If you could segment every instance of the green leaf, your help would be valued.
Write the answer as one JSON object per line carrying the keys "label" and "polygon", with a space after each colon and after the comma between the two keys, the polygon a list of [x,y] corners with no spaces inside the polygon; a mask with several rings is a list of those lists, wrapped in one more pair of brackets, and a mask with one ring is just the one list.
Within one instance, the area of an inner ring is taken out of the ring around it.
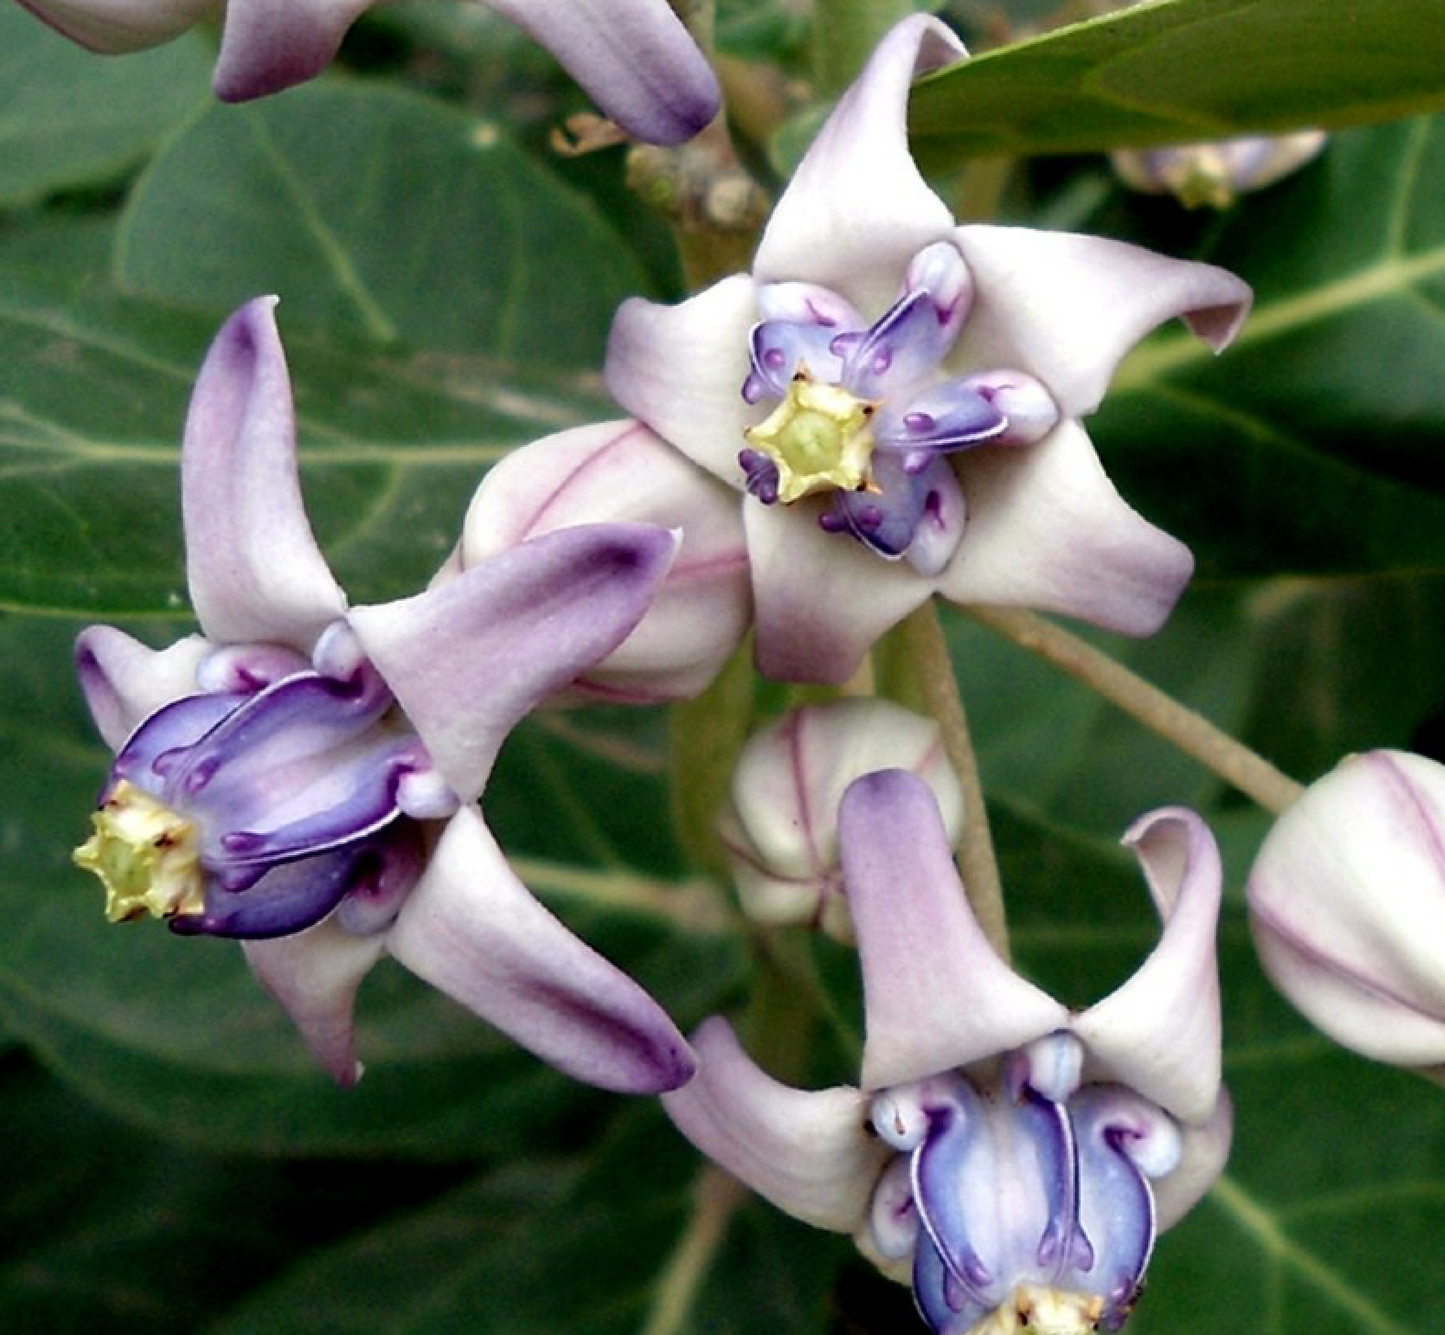
{"label": "green leaf", "polygon": [[[55,291],[16,279],[0,292],[0,478],[4,478],[6,523],[0,535],[0,608],[95,616],[186,615],[178,489],[181,432],[191,384],[218,322],[151,301]],[[288,302],[278,312],[293,374],[308,512],[341,580],[357,602],[412,593],[431,576],[455,543],[468,499],[487,467],[515,445],[569,425],[615,413],[577,380],[557,372],[524,372],[477,357],[369,349],[341,341],[313,342],[293,326]]]}
{"label": "green leaf", "polygon": [[1214,139],[1315,125],[1335,128],[1408,116],[1445,107],[1445,28],[1434,0],[1166,0],[1098,18],[982,55],[925,81],[914,94],[909,122],[918,148],[934,164],[968,155],[1056,153]]}
{"label": "green leaf", "polygon": [[[1132,504],[1198,551],[1201,576],[1295,572],[1340,575],[1387,571],[1445,571],[1445,474],[1439,467],[1439,444],[1445,430],[1445,201],[1432,184],[1445,170],[1445,120],[1434,118],[1341,134],[1302,175],[1248,201],[1214,225],[1195,224],[1197,253],[1244,276],[1256,289],[1256,305],[1236,343],[1217,358],[1178,326],[1145,345],[1125,363],[1090,430],[1112,475]],[[1089,230],[1114,231],[1177,254],[1186,247],[1177,210],[1159,200],[1112,205],[1083,221]]]}
{"label": "green leaf", "polygon": [[165,148],[138,183],[122,220],[115,267],[121,281],[137,290],[220,313],[261,292],[281,293],[292,319],[381,344],[400,342],[441,351],[480,353],[550,366],[597,366],[614,307],[626,296],[643,289],[646,281],[623,241],[593,206],[515,146],[502,127],[387,85],[320,81],[241,107],[212,106]]}
{"label": "green leaf", "polygon": [[762,1327],[803,1335],[822,1335],[827,1328],[828,1288],[846,1242],[793,1224],[700,1164],[655,1106],[640,1105],[618,1118],[599,1154],[586,1163],[513,1166],[480,1178],[430,1206],[319,1254],[209,1329],[211,1335],[337,1335],[374,1330],[418,1335],[523,1335],[527,1332],[585,1330],[591,1335],[688,1335],[750,1335]]}
{"label": "green leaf", "polygon": [[0,208],[27,205],[57,191],[113,182],[152,151],[160,139],[209,95],[210,49],[202,36],[189,35],[156,50],[123,57],[99,57],[75,46],[16,5],[6,5],[0,9],[0,86],[7,90],[0,111]]}

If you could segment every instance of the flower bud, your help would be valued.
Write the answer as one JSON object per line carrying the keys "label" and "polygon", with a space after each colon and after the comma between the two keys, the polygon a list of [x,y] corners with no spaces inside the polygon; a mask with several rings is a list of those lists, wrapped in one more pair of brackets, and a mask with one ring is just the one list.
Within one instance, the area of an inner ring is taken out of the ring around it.
{"label": "flower bud", "polygon": [[1119,150],[1111,155],[1111,163],[1120,180],[1131,189],[1154,195],[1173,194],[1187,208],[1206,206],[1218,209],[1230,207],[1239,195],[1262,189],[1297,171],[1318,155],[1328,139],[1323,130],[1308,130],[1284,136],[1247,136],[1222,141],[1180,145],[1149,150]]}
{"label": "flower bud", "polygon": [[1445,1079],[1445,766],[1420,756],[1396,751],[1376,751],[1348,757],[1315,784],[1279,819],[1260,850],[1247,884],[1252,927],[1260,958],[1274,982],[1309,1019],[1338,1042],[1365,1055]]}
{"label": "flower bud", "polygon": [[851,942],[852,930],[843,888],[837,848],[837,813],[842,794],[857,777],[879,769],[909,769],[929,785],[937,799],[949,841],[956,842],[962,826],[962,800],[958,782],[945,757],[937,724],[887,701],[850,699],[798,708],[753,738],[740,757],[733,780],[730,804],[720,819],[719,832],[729,856],[744,911],[755,920],[770,923],[813,923],[836,938]]}

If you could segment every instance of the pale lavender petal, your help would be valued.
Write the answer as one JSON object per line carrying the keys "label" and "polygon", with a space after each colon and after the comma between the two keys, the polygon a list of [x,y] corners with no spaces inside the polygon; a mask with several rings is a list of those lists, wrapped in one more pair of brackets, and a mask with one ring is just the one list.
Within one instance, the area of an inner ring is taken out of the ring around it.
{"label": "pale lavender petal", "polygon": [[677,1088],[691,1077],[696,1066],[692,1052],[665,1012],[640,986],[580,940],[534,898],[513,872],[474,807],[463,808],[447,825],[420,882],[406,900],[386,939],[389,952],[403,965],[566,1074],[603,1088],[620,1092],[655,1093]]}
{"label": "pale lavender petal", "polygon": [[726,1021],[713,1016],[692,1037],[700,1068],[690,1084],[663,1097],[664,1109],[686,1137],[725,1170],[785,1212],[817,1227],[848,1233],[859,1227],[869,1214],[869,1197],[890,1152],[866,1133],[867,1099],[859,1090],[842,1086],[814,1092],[794,1089],[777,1082],[748,1058]]}
{"label": "pale lavender petal", "polygon": [[632,134],[647,142],[670,144],[686,140],[703,128],[719,110],[720,92],[710,66],[665,0],[487,0],[488,5],[510,18],[551,51],[604,112]]}
{"label": "pale lavender petal", "polygon": [[955,35],[931,16],[915,15],[895,25],[824,124],[775,209],[757,253],[754,273],[760,281],[802,280],[819,284],[846,296],[860,309],[875,314],[896,299],[900,280],[916,254],[931,243],[948,239],[953,227],[952,215],[923,179],[909,153],[905,126],[909,91],[914,76],[950,63],[966,54]]}
{"label": "pale lavender petal", "polygon": [[219,7],[219,0],[19,0],[21,5],[63,35],[92,51],[117,54],[141,50],[170,40]]}
{"label": "pale lavender petal", "polygon": [[824,532],[816,520],[827,508],[826,500],[807,498],[787,507],[748,503],[743,514],[752,566],[757,666],[764,675],[778,680],[834,683],[848,680],[879,636],[930,597],[933,584],[906,564],[886,562],[847,534]]}
{"label": "pale lavender petal", "polygon": [[467,513],[461,547],[460,570],[529,539],[576,524],[636,520],[680,528],[684,537],[668,576],[642,622],[612,654],[576,679],[575,692],[588,697],[634,701],[691,698],[707,685],[736,648],[752,617],[745,539],[737,493],[698,468],[637,422],[621,421],[583,427],[549,436],[512,452],[488,472]]}
{"label": "pale lavender petal", "polygon": [[241,307],[220,330],[199,373],[186,421],[182,481],[188,581],[196,614],[208,638],[221,643],[271,641],[309,652],[322,628],[345,613],[345,599],[315,541],[302,504],[296,456],[295,427],[289,376],[274,317],[275,298],[266,296]]}
{"label": "pale lavender petal", "polygon": [[1227,1090],[1221,1087],[1217,1104],[1208,1121],[1201,1125],[1181,1127],[1181,1150],[1179,1162],[1170,1172],[1152,1182],[1158,1231],[1163,1232],[1184,1217],[1209,1189],[1222,1171],[1228,1159],[1232,1141],[1233,1109]]}
{"label": "pale lavender petal", "polygon": [[677,539],[666,530],[647,524],[598,524],[565,529],[502,551],[455,577],[407,600],[354,609],[349,623],[426,746],[439,772],[464,803],[478,797],[505,736],[529,711],[616,649],[642,618],[673,560]]}
{"label": "pale lavender petal", "polygon": [[886,770],[857,780],[844,795],[839,814],[839,839],[845,884],[859,946],[864,983],[866,1030],[862,1084],[871,1090],[906,1083],[1012,1049],[1069,1024],[1067,1009],[1018,975],[995,954],[967,904],[932,793],[920,778],[901,770]]}
{"label": "pale lavender petal", "polygon": [[118,750],[136,726],[156,709],[197,690],[196,675],[211,646],[200,636],[188,636],[157,652],[122,632],[105,625],[87,627],[76,638],[74,660],[80,684],[98,731],[111,750]]}
{"label": "pale lavender petal", "polygon": [[1145,334],[1171,318],[1180,317],[1216,351],[1232,340],[1253,301],[1249,286],[1234,275],[1210,265],[1171,259],[1126,243],[1077,234],[985,225],[959,227],[955,237],[976,282],[974,306],[949,363],[965,370],[985,366],[1017,367],[1037,377],[1052,393],[1065,417],[1086,415],[1096,409],[1120,360]]}
{"label": "pale lavender petal", "polygon": [[1193,559],[1186,547],[1139,516],[1117,493],[1081,424],[1068,419],[1035,444],[1022,448],[999,447],[970,450],[954,459],[969,509],[969,522],[956,555],[937,583],[941,593],[953,602],[1025,607],[1067,614],[1122,634],[1151,635],[1167,618],[1193,571]]}
{"label": "pale lavender petal", "polygon": [[737,460],[746,428],[761,420],[764,411],[747,407],[741,389],[750,371],[750,331],[758,317],[755,284],[745,275],[731,276],[675,307],[632,298],[620,306],[610,332],[604,373],[608,390],[618,403],[690,459],[732,486],[741,487],[742,475]]}
{"label": "pale lavender petal", "polygon": [[221,49],[213,78],[214,93],[225,102],[243,101],[270,94],[315,77],[330,63],[351,23],[375,0],[227,0]]}
{"label": "pale lavender petal", "polygon": [[1223,879],[1216,844],[1205,823],[1193,811],[1173,806],[1142,817],[1125,835],[1124,842],[1135,849],[1163,923],[1161,939],[1143,964],[1124,984],[1076,1018],[1073,1029],[1104,1076],[1134,1089],[1186,1123],[1204,1123],[1214,1113],[1220,1087],[1221,1025],[1215,938]]}
{"label": "pale lavender petal", "polygon": [[243,942],[245,957],[260,981],[286,1010],[312,1054],[339,1085],[351,1086],[360,1078],[362,1068],[356,1058],[353,1022],[354,1003],[359,984],[383,953],[384,936],[356,937],[330,918],[305,931],[272,940]]}

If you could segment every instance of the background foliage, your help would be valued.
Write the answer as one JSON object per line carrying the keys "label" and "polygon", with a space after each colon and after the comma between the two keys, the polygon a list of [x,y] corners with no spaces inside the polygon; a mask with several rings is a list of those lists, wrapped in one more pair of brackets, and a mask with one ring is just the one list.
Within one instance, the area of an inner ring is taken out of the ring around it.
{"label": "background foliage", "polygon": [[[475,477],[518,442],[608,413],[596,373],[611,312],[624,294],[677,295],[679,279],[665,233],[625,193],[620,153],[564,160],[546,149],[546,130],[580,99],[542,55],[478,6],[418,4],[367,19],[349,39],[341,71],[253,107],[215,107],[204,35],[122,61],[87,58],[10,5],[0,16],[0,793],[0,903],[0,1083],[9,1151],[0,1185],[0,1328],[17,1331],[401,1332],[888,1332],[911,1329],[906,1295],[868,1273],[844,1241],[808,1232],[707,1173],[654,1109],[572,1087],[397,970],[378,970],[361,997],[366,1080],[350,1095],[332,1090],[228,944],[105,926],[94,889],[68,862],[107,762],[67,673],[76,627],[103,617],[158,643],[186,628],[175,467],[187,390],[212,331],[241,298],[276,290],[297,391],[307,500],[328,555],[356,599],[412,590],[446,554]],[[1123,493],[1196,550],[1201,575],[1167,630],[1147,644],[1109,647],[1302,779],[1371,744],[1445,753],[1445,190],[1445,119],[1386,119],[1445,103],[1440,23],[1427,0],[1172,0],[971,64],[920,91],[913,120],[945,190],[969,151],[1078,150],[1215,127],[1356,122],[1304,173],[1220,216],[1121,194],[1098,157],[1045,158],[1017,169],[1003,198],[1009,220],[1098,231],[1228,265],[1255,285],[1259,304],[1238,345],[1216,361],[1178,331],[1164,331],[1128,362],[1092,429]],[[984,765],[1021,961],[1043,982],[1081,1003],[1121,979],[1153,938],[1141,885],[1115,838],[1139,811],[1182,800],[1207,813],[1226,848],[1226,1071],[1239,1114],[1228,1176],[1158,1251],[1139,1335],[1394,1335],[1445,1328],[1437,1242],[1445,1222],[1445,1102],[1438,1088],[1340,1053],[1285,1009],[1254,966],[1240,908],[1242,878],[1267,819],[1054,671],[960,617],[948,624]],[[537,890],[690,1023],[744,995],[748,959],[656,813],[665,806],[666,722],[657,712],[599,711],[528,723],[510,743],[487,797],[488,817]],[[719,15],[723,50],[803,76],[806,9],[787,0],[732,0]],[[857,1010],[853,964],[839,948],[812,944],[843,1014]],[[848,1043],[829,1038],[815,1052],[818,1082],[850,1075]],[[677,1267],[690,1246],[708,1258],[697,1292],[678,1297]],[[951,15],[985,39],[1001,17],[958,4]]]}

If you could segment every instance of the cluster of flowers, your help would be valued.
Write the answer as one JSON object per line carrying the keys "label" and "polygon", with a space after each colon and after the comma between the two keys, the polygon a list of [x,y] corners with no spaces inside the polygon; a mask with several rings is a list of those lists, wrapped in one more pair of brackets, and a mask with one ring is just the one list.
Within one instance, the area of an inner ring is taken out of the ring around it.
{"label": "cluster of flowers", "polygon": [[[798,1219],[850,1234],[885,1273],[911,1282],[921,1315],[938,1335],[1118,1329],[1135,1302],[1157,1233],[1183,1216],[1224,1166],[1232,1125],[1221,1069],[1214,937],[1221,896],[1220,859],[1204,822],[1180,807],[1145,814],[1127,833],[1164,926],[1158,944],[1130,980],[1084,1011],[1072,1011],[1010,968],[976,922],[951,859],[963,807],[933,724],[880,701],[846,700],[792,711],[745,749],[720,826],[744,909],[762,923],[812,923],[859,947],[867,1036],[859,1084],[808,1093],[783,1086],[754,1064],[721,1016],[685,1039],[657,1001],[553,918],[512,872],[476,807],[503,738],[531,710],[591,699],[645,702],[688,698],[706,687],[752,627],[758,670],[784,682],[842,683],[883,634],[929,598],[1035,607],[1140,636],[1161,626],[1192,572],[1189,551],[1136,514],[1110,485],[1082,423],[1137,339],[1175,316],[1218,349],[1244,319],[1250,292],[1232,274],[1097,238],[957,223],[911,161],[904,122],[911,79],[964,55],[946,27],[921,15],[898,24],[830,116],[774,212],[752,267],[671,308],[632,300],[617,313],[605,380],[629,419],[570,430],[518,449],[480,484],[455,551],[423,593],[384,605],[350,606],[319,551],[302,506],[289,378],[270,297],[251,301],[225,323],[200,370],[185,430],[182,480],[189,588],[201,631],[157,652],[103,625],[82,633],[75,652],[84,696],[115,758],[79,862],[102,877],[111,919],[162,916],[177,933],[234,937],[326,1070],[343,1085],[360,1076],[351,1016],[361,978],[386,953],[566,1073],[611,1090],[658,1093],[677,1128],[726,1169]],[[1439,916],[1445,781],[1419,758],[1377,755],[1350,761],[1278,823],[1249,886],[1265,964],[1322,1028],[1385,1059],[1445,1070],[1440,973],[1428,934],[1400,926]],[[581,0],[492,0],[548,43],[629,130],[661,140],[683,138],[716,109],[712,75],[662,1]],[[255,96],[323,66],[365,0],[229,0],[217,87],[225,97]],[[22,0],[72,36],[110,50],[161,40],[220,2]],[[1385,826],[1398,863],[1398,905],[1374,903],[1380,873],[1339,856],[1329,828],[1338,809]]]}

